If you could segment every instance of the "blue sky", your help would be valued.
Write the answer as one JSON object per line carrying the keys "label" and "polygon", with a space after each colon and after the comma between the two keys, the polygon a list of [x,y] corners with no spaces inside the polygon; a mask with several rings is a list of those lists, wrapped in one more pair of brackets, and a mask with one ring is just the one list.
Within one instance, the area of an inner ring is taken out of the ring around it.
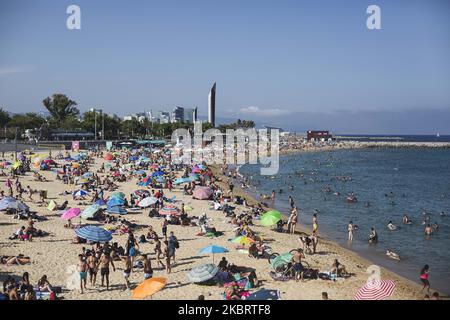
{"label": "blue sky", "polygon": [[[398,0],[394,1],[362,0],[277,1],[255,0],[112,1],[96,0],[0,0],[0,106],[14,112],[42,111],[42,99],[58,91],[77,101],[81,110],[97,107],[119,115],[153,109],[171,110],[175,105],[198,106],[202,116],[206,116],[208,89],[217,81],[217,115],[224,121],[238,118],[255,120],[259,123],[281,126],[289,130],[326,129],[341,133],[450,133],[450,0]],[[382,30],[368,30],[366,26],[366,9],[371,3],[381,6]],[[66,7],[72,4],[81,6],[82,30],[67,30],[66,25]]]}

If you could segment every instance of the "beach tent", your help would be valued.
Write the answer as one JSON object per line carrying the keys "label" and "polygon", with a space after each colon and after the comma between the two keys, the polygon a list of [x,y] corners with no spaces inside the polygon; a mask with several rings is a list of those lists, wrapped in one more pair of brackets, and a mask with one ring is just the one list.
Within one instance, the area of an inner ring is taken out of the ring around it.
{"label": "beach tent", "polygon": [[100,205],[96,204],[92,204],[94,205],[89,206],[83,210],[82,214],[81,212],[81,217],[84,219],[89,219],[94,217],[96,213],[100,210]]}
{"label": "beach tent", "polygon": [[249,295],[245,300],[280,300],[280,292],[277,290],[260,289],[260,290],[257,291]]}
{"label": "beach tent", "polygon": [[372,281],[368,281],[364,286],[359,289],[354,297],[354,300],[383,300],[391,296],[395,289],[396,285],[393,280],[374,280]]}
{"label": "beach tent", "polygon": [[143,299],[150,296],[154,295],[157,292],[161,290],[165,287],[167,280],[166,278],[151,278],[146,280],[136,287],[133,291],[133,296],[132,294],[133,299]]}
{"label": "beach tent", "polygon": [[193,192],[193,197],[194,199],[205,200],[210,199],[213,193],[213,190],[209,187],[204,187],[196,186]]}
{"label": "beach tent", "polygon": [[197,283],[201,283],[207,281],[211,279],[217,274],[219,270],[217,266],[214,264],[204,264],[195,267],[191,269],[187,275],[187,277],[190,282]]}
{"label": "beach tent", "polygon": [[226,248],[218,246],[212,245],[200,249],[199,254],[213,254],[213,264],[214,262],[214,254],[217,253],[225,253],[229,252]]}
{"label": "beach tent", "polygon": [[125,202],[124,199],[116,197],[112,197],[114,198],[110,198],[107,202],[107,206],[109,207],[118,206],[123,206]]}
{"label": "beach tent", "polygon": [[163,207],[164,208],[159,211],[160,216],[161,215],[176,215],[180,214],[180,213],[179,209],[174,206],[170,205],[167,206]]}
{"label": "beach tent", "polygon": [[75,233],[76,233],[78,237],[85,239],[89,241],[100,242],[106,242],[112,240],[113,237],[111,232],[105,230],[96,226],[89,225],[84,227],[75,229]]}
{"label": "beach tent", "polygon": [[28,211],[29,209],[28,205],[20,201],[13,201],[15,202],[10,202],[6,204],[5,209],[3,209],[3,206],[0,207],[0,210],[13,209],[13,210],[20,211]]}
{"label": "beach tent", "polygon": [[125,194],[123,192],[115,191],[117,192],[113,192],[110,196],[110,198],[114,198],[115,197],[123,199],[125,198]]}
{"label": "beach tent", "polygon": [[74,218],[80,215],[81,211],[81,209],[79,208],[71,208],[67,210],[62,214],[61,218],[65,220],[69,220]]}
{"label": "beach tent", "polygon": [[74,197],[81,197],[85,196],[89,194],[87,191],[83,190],[76,190],[78,191],[74,191],[73,194]]}
{"label": "beach tent", "polygon": [[281,219],[281,214],[280,212],[275,210],[271,210],[262,215],[260,221],[262,225],[267,226],[271,226],[277,224]]}
{"label": "beach tent", "polygon": [[147,197],[143,199],[138,203],[139,208],[140,207],[148,207],[156,203],[158,199],[155,197]]}
{"label": "beach tent", "polygon": [[128,213],[126,209],[122,206],[108,206],[106,211],[110,214],[115,214],[126,215]]}
{"label": "beach tent", "polygon": [[17,200],[15,198],[8,196],[6,197],[1,200],[0,201],[0,210],[6,210],[8,205],[9,204],[13,202],[16,202]]}

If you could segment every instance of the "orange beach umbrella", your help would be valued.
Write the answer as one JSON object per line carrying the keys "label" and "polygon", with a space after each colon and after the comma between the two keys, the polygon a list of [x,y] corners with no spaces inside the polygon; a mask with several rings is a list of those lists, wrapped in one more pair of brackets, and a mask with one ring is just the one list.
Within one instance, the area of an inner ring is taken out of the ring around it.
{"label": "orange beach umbrella", "polygon": [[149,278],[136,287],[133,291],[133,295],[131,296],[135,299],[143,299],[149,296],[151,296],[165,287],[167,280],[166,278]]}

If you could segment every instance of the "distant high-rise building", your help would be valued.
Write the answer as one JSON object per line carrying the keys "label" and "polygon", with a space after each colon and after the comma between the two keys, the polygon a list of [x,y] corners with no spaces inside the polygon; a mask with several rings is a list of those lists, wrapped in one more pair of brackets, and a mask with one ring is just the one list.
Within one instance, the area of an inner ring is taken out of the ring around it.
{"label": "distant high-rise building", "polygon": [[178,106],[174,108],[172,114],[172,122],[179,122],[184,121],[185,108]]}
{"label": "distant high-rise building", "polygon": [[198,109],[196,106],[193,113],[193,123],[197,122],[198,118]]}
{"label": "distant high-rise building", "polygon": [[214,83],[209,93],[208,100],[208,122],[211,123],[212,126],[215,127],[215,110],[216,90],[216,83]]}

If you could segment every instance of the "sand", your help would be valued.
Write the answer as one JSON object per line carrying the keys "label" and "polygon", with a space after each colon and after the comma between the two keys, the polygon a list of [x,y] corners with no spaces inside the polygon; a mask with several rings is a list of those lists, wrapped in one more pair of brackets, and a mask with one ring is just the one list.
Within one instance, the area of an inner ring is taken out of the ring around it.
{"label": "sand", "polygon": [[[255,268],[263,288],[280,290],[282,299],[321,299],[321,293],[326,291],[331,299],[352,299],[357,290],[366,283],[368,275],[365,270],[372,263],[330,241],[321,238],[318,247],[318,253],[314,255],[306,255],[306,261],[314,268],[324,271],[329,269],[336,257],[353,276],[347,279],[337,281],[313,280],[281,282],[273,280],[268,274],[270,266],[266,259],[252,259],[236,250],[234,244],[227,240],[234,237],[233,226],[225,222],[223,213],[209,209],[208,201],[194,200],[189,196],[184,196],[179,188],[172,191],[165,191],[167,197],[176,195],[177,199],[193,207],[190,215],[198,215],[206,213],[211,220],[210,224],[220,231],[225,232],[223,236],[214,239],[196,236],[200,231],[199,227],[175,226],[169,225],[168,232],[173,231],[180,241],[180,248],[176,253],[176,261],[171,274],[156,266],[153,253],[149,256],[153,259],[154,277],[167,277],[167,286],[161,291],[154,295],[152,299],[196,299],[200,295],[204,295],[206,299],[222,299],[223,288],[216,286],[202,286],[189,283],[186,276],[188,271],[198,264],[213,262],[213,257],[209,255],[199,255],[198,251],[205,246],[213,244],[225,247],[231,252],[222,255],[216,254],[215,259],[216,264],[223,255],[233,264]],[[0,281],[9,275],[20,277],[26,271],[30,273],[30,280],[34,285],[42,275],[46,274],[52,285],[66,287],[72,275],[70,271],[77,262],[77,256],[84,244],[70,244],[75,234],[73,230],[64,228],[66,221],[35,202],[28,201],[28,196],[24,195],[26,202],[32,210],[48,217],[48,221],[37,222],[34,227],[49,232],[50,236],[42,238],[35,238],[33,242],[25,242],[7,239],[22,225],[26,225],[26,221],[14,219],[0,211],[0,251],[2,255],[12,255],[23,254],[31,257],[31,265],[13,266],[0,265]],[[110,279],[111,287],[109,291],[99,285],[99,278],[96,287],[88,287],[83,295],[77,290],[65,290],[60,296],[66,299],[131,299],[132,292],[126,290],[122,273],[124,266],[124,262],[116,262],[117,272],[111,272]],[[73,191],[78,188],[73,185],[65,185],[61,182],[55,181],[55,173],[47,171],[40,171],[50,182],[35,182],[30,172],[20,179],[24,188],[29,185],[34,189],[47,190],[49,200],[53,199],[59,204],[68,199],[70,206],[84,208],[78,205],[78,201],[73,201],[71,196],[57,196],[64,190]],[[283,253],[299,246],[298,236],[276,233],[267,227],[259,226],[257,220],[252,228],[266,239],[272,239],[269,243],[274,252]],[[393,279],[396,283],[396,289],[390,299],[422,299],[419,285],[386,270],[382,269],[381,275],[383,279]],[[125,219],[138,224],[151,225],[161,235],[161,219],[148,218],[148,209],[129,213]],[[135,179],[121,184],[118,190],[128,195],[139,188]],[[145,279],[142,270],[136,268],[129,279],[134,287]],[[114,235],[113,241],[124,247],[127,235]],[[141,252],[152,253],[154,245],[147,243],[139,245]],[[104,160],[96,158],[96,163],[90,170],[96,170]],[[5,177],[0,178],[1,189],[7,191],[4,183]],[[147,232],[146,228],[134,233],[137,237]],[[236,212],[243,210],[242,206],[238,206]],[[78,224],[78,218],[72,222]],[[83,223],[95,223],[82,220]],[[302,223],[300,215],[300,230]]]}

